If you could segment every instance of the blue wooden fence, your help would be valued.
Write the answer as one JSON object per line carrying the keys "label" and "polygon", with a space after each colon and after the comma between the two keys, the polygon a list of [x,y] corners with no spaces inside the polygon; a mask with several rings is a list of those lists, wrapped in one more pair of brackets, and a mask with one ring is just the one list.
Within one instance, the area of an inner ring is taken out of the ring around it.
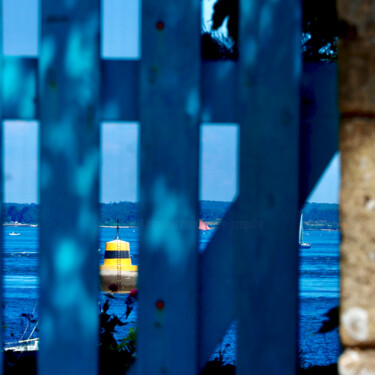
{"label": "blue wooden fence", "polygon": [[[3,119],[40,119],[40,269],[40,341],[39,374],[97,374],[98,272],[97,252],[99,141],[99,121],[141,121],[140,174],[140,196],[142,224],[140,234],[139,314],[138,357],[133,373],[194,375],[198,373],[233,320],[238,321],[237,374],[293,374],[296,365],[298,264],[297,233],[299,209],[337,148],[336,86],[333,65],[302,65],[300,49],[300,2],[296,0],[240,0],[240,56],[238,61],[216,62],[200,61],[200,0],[142,1],[142,51],[140,60],[100,60],[100,0],[41,1],[40,13],[41,32],[39,58],[3,57],[0,77],[3,81],[1,95]],[[199,129],[200,122],[238,122],[240,127],[240,172],[239,195],[204,253],[197,252]]]}
{"label": "blue wooden fence", "polygon": [[[3,262],[2,251],[3,235],[3,231],[1,231],[0,238],[0,292],[3,297],[3,266],[2,268]],[[2,7],[0,7],[0,26],[1,24],[0,31],[0,56],[2,56],[3,46],[3,29],[2,25],[3,15]],[[3,201],[3,163],[0,163],[0,197],[2,203]],[[0,68],[0,87],[3,87],[3,65],[1,59]],[[0,314],[0,327],[3,327],[3,314]],[[4,369],[3,368],[3,358],[4,357],[0,356],[0,369]],[[2,146],[2,131],[3,127],[1,124],[0,140]],[[2,105],[0,105],[0,115],[2,120]],[[3,342],[2,331],[0,334],[0,342]],[[3,212],[2,208],[0,212],[1,217],[3,217]],[[1,156],[3,152],[1,145]],[[0,375],[1,373],[2,370],[0,370]],[[1,96],[0,99],[1,102]]]}

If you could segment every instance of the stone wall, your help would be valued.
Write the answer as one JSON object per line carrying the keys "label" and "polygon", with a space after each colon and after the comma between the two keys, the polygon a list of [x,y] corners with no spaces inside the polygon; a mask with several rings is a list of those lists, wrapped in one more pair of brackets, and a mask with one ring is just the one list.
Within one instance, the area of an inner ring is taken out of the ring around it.
{"label": "stone wall", "polygon": [[340,146],[342,171],[341,200],[340,209],[342,234],[341,251],[341,282],[340,333],[344,351],[339,360],[339,371],[341,375],[375,375],[375,4],[370,0],[338,0],[337,6],[340,23],[339,54],[339,105],[341,113]]}

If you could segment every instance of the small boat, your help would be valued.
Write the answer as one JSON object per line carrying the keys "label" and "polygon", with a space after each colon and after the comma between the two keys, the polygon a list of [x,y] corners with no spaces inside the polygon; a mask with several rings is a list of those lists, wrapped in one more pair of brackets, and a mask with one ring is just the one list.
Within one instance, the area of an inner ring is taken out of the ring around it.
{"label": "small boat", "polygon": [[213,229],[209,227],[203,220],[199,219],[199,225],[198,230],[200,230],[205,231]]}
{"label": "small boat", "polygon": [[34,339],[22,340],[16,342],[10,343],[5,344],[4,351],[23,352],[38,351],[39,349],[39,338],[32,338]]}
{"label": "small boat", "polygon": [[[4,344],[4,351],[10,351],[22,353],[25,352],[35,352],[39,350],[39,338],[32,338],[33,335],[38,325],[39,321],[37,321],[30,334],[28,338],[29,339],[23,339],[24,336],[27,330],[30,325],[31,321],[29,321],[23,334],[21,338],[17,341]],[[36,306],[35,304],[34,310],[32,314],[33,315],[35,311]]]}
{"label": "small boat", "polygon": [[20,234],[21,233],[10,232],[9,235],[12,236],[19,236]]}
{"label": "small boat", "polygon": [[299,234],[299,248],[304,249],[310,248],[311,246],[311,244],[306,242],[303,242],[303,215],[302,212],[300,217]]}

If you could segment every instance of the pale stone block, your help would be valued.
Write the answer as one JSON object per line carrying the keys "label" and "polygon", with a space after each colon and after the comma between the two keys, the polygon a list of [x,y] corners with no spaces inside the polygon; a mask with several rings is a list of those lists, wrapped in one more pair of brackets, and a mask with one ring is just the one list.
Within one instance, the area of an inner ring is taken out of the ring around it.
{"label": "pale stone block", "polygon": [[375,375],[375,350],[373,349],[364,350],[354,349],[346,349],[339,359],[338,363],[339,375]]}
{"label": "pale stone block", "polygon": [[[359,38],[369,38],[369,42],[373,42],[373,38],[375,37],[375,8],[373,0],[338,0],[336,4],[337,4],[338,19],[348,24],[351,31],[349,36],[352,36],[354,31]],[[341,34],[344,32],[343,27],[345,25],[341,25]]]}
{"label": "pale stone block", "polygon": [[340,210],[342,235],[341,248],[341,305],[340,313],[341,318],[340,333],[343,344],[347,346],[366,346],[375,345],[375,119],[364,119],[355,118],[342,120],[340,138],[342,171],[341,192],[341,201]]}
{"label": "pale stone block", "polygon": [[360,39],[350,40],[340,39],[338,46],[339,74],[339,108],[342,113],[348,113],[352,115],[371,115],[375,114],[375,44],[366,39]]}
{"label": "pale stone block", "polygon": [[342,113],[375,114],[375,5],[373,0],[337,0],[337,9],[340,22],[339,32],[340,36],[338,46],[339,72],[339,106]]}

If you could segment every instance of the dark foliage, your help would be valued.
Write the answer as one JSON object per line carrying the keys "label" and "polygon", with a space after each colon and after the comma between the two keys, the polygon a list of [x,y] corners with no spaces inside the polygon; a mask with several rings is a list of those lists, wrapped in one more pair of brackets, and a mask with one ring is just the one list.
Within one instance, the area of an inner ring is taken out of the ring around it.
{"label": "dark foliage", "polygon": [[[119,342],[115,338],[116,328],[128,324],[114,314],[109,313],[110,304],[108,299],[101,308],[100,317],[99,361],[100,375],[125,375],[134,362],[136,357],[136,329],[130,328],[126,337]],[[10,351],[3,352],[4,364],[4,375],[19,375],[24,374],[33,375],[37,375],[37,361],[38,351],[26,351],[21,353]],[[137,296],[137,290],[132,290],[125,301],[126,310],[123,316],[127,319],[134,306]],[[22,314],[22,317],[30,321],[34,321],[32,314]],[[108,294],[108,298],[115,299],[114,295]]]}
{"label": "dark foliage", "polygon": [[[102,306],[100,317],[100,328],[99,367],[101,375],[122,375],[126,374],[133,364],[136,357],[136,329],[130,328],[127,336],[118,343],[115,338],[116,327],[125,325],[126,323],[116,316],[108,313],[110,306],[108,299]],[[6,375],[14,375],[23,374],[36,375],[37,363],[37,352],[26,352],[22,354],[11,352],[4,352],[4,366]],[[218,357],[213,360],[209,361],[203,370],[201,375],[234,375],[236,369],[235,365],[225,363],[221,351]],[[298,367],[298,374],[303,375],[337,375],[337,363],[325,366],[312,366],[304,368]],[[137,290],[134,290],[129,293],[128,297],[125,301],[126,308],[125,317],[127,319],[137,298]],[[333,308],[325,315],[330,319],[335,319],[338,308]],[[108,298],[115,299],[114,295],[108,294]],[[26,318],[31,317],[30,314],[23,314]]]}
{"label": "dark foliage", "polygon": [[338,371],[337,364],[329,364],[331,365],[321,366],[313,366],[306,368],[299,368],[298,373],[300,375],[337,375]]}
{"label": "dark foliage", "polygon": [[[305,61],[330,61],[337,59],[337,49],[336,44],[339,31],[339,23],[337,18],[336,5],[335,0],[303,0],[302,5],[302,29],[303,35],[301,36],[303,57]],[[211,34],[205,32],[202,36],[202,54],[204,59],[234,59],[237,57],[238,45],[238,16],[239,12],[238,5],[238,0],[217,0],[214,6],[212,20],[212,30],[218,30],[227,18],[228,34],[234,42],[232,51],[223,52],[219,41]],[[208,41],[208,37],[204,34],[209,34],[214,41]],[[215,46],[219,47],[219,50],[213,50]],[[219,54],[219,58],[215,57]]]}
{"label": "dark foliage", "polygon": [[208,32],[204,32],[201,39],[202,49],[202,55],[203,59],[208,60],[223,60],[234,59],[235,57],[233,48],[229,48],[224,42],[219,39],[214,37]]}
{"label": "dark foliage", "polygon": [[25,375],[23,374],[31,375],[37,375],[37,360],[38,352],[34,351],[30,352],[23,352],[21,356],[20,353],[8,351],[3,352],[4,366],[4,375]]}
{"label": "dark foliage", "polygon": [[[128,324],[114,314],[108,314],[109,306],[109,299],[103,304],[100,316],[100,342],[99,346],[100,370],[100,375],[123,375],[128,371],[134,362],[136,357],[136,331],[134,328],[130,328],[127,336],[118,343],[114,336],[117,327],[123,326]],[[133,308],[137,295],[136,291],[134,290],[129,295],[125,301],[126,309],[125,316],[126,320]],[[107,295],[111,298],[115,298],[113,295]]]}
{"label": "dark foliage", "polygon": [[236,43],[238,40],[238,1],[232,0],[217,0],[213,8],[214,10],[212,18],[213,23],[211,29],[216,30],[220,28],[224,22],[225,19],[228,18],[227,26],[228,30],[228,34]]}
{"label": "dark foliage", "polygon": [[109,304],[108,300],[104,303],[100,317],[100,346],[103,352],[116,350],[118,345],[116,339],[114,338],[114,334],[116,331],[116,327],[125,325],[126,323],[121,321],[117,316],[108,314]]}
{"label": "dark foliage", "polygon": [[323,321],[322,325],[319,330],[318,333],[326,333],[338,328],[339,324],[339,307],[337,306],[331,309],[324,315],[327,318]]}
{"label": "dark foliage", "polygon": [[311,36],[309,39],[304,41],[303,46],[303,55],[305,60],[310,61],[333,60],[337,58],[337,49],[336,44],[338,33],[338,22],[336,8],[336,2],[332,0],[303,0],[303,15],[302,24],[303,32]]}
{"label": "dark foliage", "polygon": [[214,360],[209,362],[208,362],[201,374],[204,375],[234,375],[235,373],[235,366],[231,364],[224,364],[220,361],[218,360]]}

